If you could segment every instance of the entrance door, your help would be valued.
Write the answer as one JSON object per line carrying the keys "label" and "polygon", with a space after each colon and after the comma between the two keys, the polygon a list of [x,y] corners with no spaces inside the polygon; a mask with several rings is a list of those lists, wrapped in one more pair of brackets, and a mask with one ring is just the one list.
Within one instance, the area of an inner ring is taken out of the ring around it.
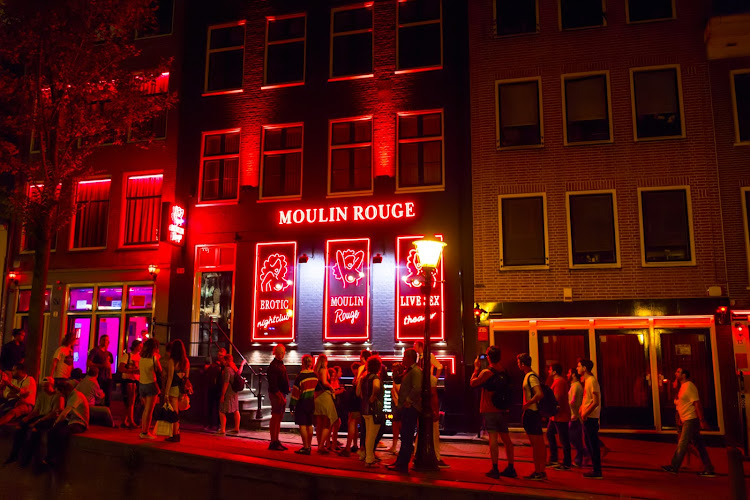
{"label": "entrance door", "polygon": [[120,324],[121,320],[120,316],[98,316],[97,321],[97,329],[96,344],[98,345],[99,340],[103,335],[107,335],[109,338],[109,345],[108,350],[113,356],[113,362],[112,369],[115,370],[118,365],[118,359],[120,352],[119,346],[120,344]]}
{"label": "entrance door", "polygon": [[697,387],[706,420],[713,430],[718,430],[718,423],[710,335],[710,331],[706,329],[682,329],[676,330],[656,329],[656,335],[660,342],[657,357],[659,374],[658,378],[662,428],[675,428],[675,420],[676,408],[674,402],[678,391],[673,385],[676,368],[688,369],[691,375],[691,380]]}
{"label": "entrance door", "polygon": [[548,368],[554,364],[558,363],[562,365],[563,371],[563,375],[566,376],[569,369],[576,369],[578,358],[589,358],[589,342],[587,330],[568,330],[564,331],[538,331],[539,343],[539,364],[540,376],[544,377],[548,377]]}
{"label": "entrance door", "polygon": [[[219,272],[201,272],[201,282],[199,312],[199,319],[202,323],[211,320],[219,326],[231,340],[232,299],[233,271],[221,271]],[[201,329],[200,345],[209,345],[209,329]],[[212,342],[219,342],[224,345],[226,339],[219,333],[214,331]]]}
{"label": "entrance door", "polygon": [[510,407],[510,423],[519,426],[521,422],[523,393],[522,384],[524,377],[524,373],[517,367],[517,355],[525,352],[529,352],[529,331],[525,330],[521,331],[494,331],[494,345],[498,346],[501,350],[501,361],[510,376],[512,391],[511,390],[513,404]]}
{"label": "entrance door", "polygon": [[74,368],[79,368],[85,373],[87,370],[87,357],[91,335],[91,316],[78,317],[69,315],[67,332],[74,332],[77,340],[74,345]]}

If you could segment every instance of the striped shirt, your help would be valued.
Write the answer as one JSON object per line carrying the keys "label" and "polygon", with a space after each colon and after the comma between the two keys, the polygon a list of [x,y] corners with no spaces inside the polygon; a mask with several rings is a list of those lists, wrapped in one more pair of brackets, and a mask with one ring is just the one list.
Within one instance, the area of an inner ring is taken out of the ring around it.
{"label": "striped shirt", "polygon": [[318,379],[312,370],[302,370],[296,378],[293,385],[291,398],[290,407],[295,407],[298,403],[302,403],[306,401],[314,402],[314,395],[316,387],[318,383]]}

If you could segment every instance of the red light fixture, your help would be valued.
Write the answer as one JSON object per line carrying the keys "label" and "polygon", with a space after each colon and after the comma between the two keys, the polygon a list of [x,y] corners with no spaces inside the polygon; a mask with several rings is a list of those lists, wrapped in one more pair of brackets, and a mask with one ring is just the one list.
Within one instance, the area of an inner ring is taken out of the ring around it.
{"label": "red light fixture", "polygon": [[159,267],[155,264],[150,264],[148,267],[148,271],[154,281],[157,277],[160,271]]}
{"label": "red light fixture", "polygon": [[19,280],[18,273],[14,271],[10,271],[8,274],[8,278],[10,282],[15,283],[13,284],[18,285]]}

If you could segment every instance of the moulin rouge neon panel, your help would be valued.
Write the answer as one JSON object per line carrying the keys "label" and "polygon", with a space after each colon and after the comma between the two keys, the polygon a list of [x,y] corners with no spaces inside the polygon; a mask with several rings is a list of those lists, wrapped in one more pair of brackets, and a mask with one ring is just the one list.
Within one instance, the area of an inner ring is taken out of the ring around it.
{"label": "moulin rouge neon panel", "polygon": [[271,342],[294,341],[295,337],[294,318],[296,303],[295,299],[296,281],[297,242],[275,242],[273,243],[258,243],[256,247],[255,270],[255,292],[252,335],[252,340],[256,342]]}
{"label": "moulin rouge neon panel", "polygon": [[325,311],[324,340],[329,341],[348,341],[369,339],[370,242],[369,238],[357,239],[327,240],[326,245]]}
{"label": "moulin rouge neon panel", "polygon": [[[396,341],[415,340],[420,340],[424,338],[425,298],[422,292],[422,284],[418,278],[422,276],[422,268],[413,242],[423,238],[423,236],[404,236],[396,238],[397,270],[396,295]],[[432,274],[432,281],[430,337],[434,341],[444,340],[444,311],[443,307],[444,295],[443,272],[443,259]],[[437,239],[443,240],[442,235],[436,235]]]}

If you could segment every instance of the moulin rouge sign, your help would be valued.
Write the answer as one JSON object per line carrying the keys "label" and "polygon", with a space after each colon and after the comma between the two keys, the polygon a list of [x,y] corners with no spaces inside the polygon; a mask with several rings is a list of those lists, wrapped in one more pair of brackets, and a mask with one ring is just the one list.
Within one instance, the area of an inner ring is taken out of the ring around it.
{"label": "moulin rouge sign", "polygon": [[294,327],[296,266],[296,242],[280,242],[276,243],[257,243],[256,248],[255,271],[255,293],[253,317],[252,340],[258,342],[294,341],[295,336]]}
{"label": "moulin rouge sign", "polygon": [[388,221],[394,220],[411,219],[416,218],[415,202],[397,202],[392,203],[364,205],[338,206],[285,210],[278,210],[278,225],[292,225],[345,222]]}
{"label": "moulin rouge sign", "polygon": [[326,247],[325,311],[324,340],[331,341],[367,340],[369,336],[370,242],[369,238],[355,239],[327,240]]}

